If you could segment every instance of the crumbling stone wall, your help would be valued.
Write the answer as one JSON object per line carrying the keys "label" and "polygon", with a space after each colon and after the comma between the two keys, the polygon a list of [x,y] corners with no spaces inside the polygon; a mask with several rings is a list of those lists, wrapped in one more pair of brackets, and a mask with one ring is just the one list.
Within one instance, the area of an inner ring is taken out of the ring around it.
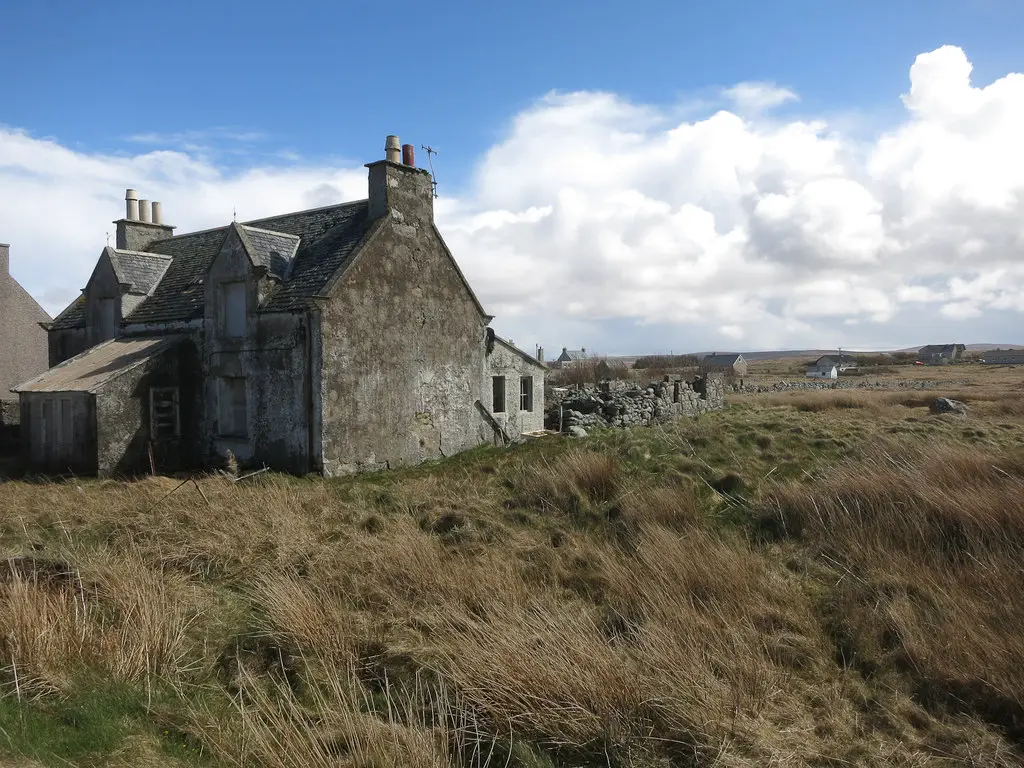
{"label": "crumbling stone wall", "polygon": [[554,390],[546,414],[546,427],[566,431],[575,426],[587,428],[599,426],[612,427],[646,426],[667,423],[683,417],[692,417],[724,407],[725,384],[721,373],[710,373],[692,380],[668,379],[652,383],[645,387],[625,382],[606,382],[596,388],[562,391]]}

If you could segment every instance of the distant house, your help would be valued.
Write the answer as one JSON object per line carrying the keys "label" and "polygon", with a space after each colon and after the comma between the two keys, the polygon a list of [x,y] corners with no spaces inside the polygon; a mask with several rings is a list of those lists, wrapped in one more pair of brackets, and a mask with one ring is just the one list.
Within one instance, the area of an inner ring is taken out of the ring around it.
{"label": "distant house", "polygon": [[735,353],[720,354],[718,353],[711,353],[700,360],[700,373],[720,372],[728,375],[745,376],[747,373],[747,363],[744,359],[741,354]]}
{"label": "distant house", "polygon": [[560,355],[551,365],[552,368],[562,368],[571,363],[581,361],[587,359],[586,349],[582,348],[579,350],[569,350],[564,346]]}
{"label": "distant house", "polygon": [[857,363],[855,359],[848,355],[842,354],[832,354],[819,357],[811,367],[811,370],[827,370],[830,366],[835,366],[838,371],[850,370],[857,368]]}
{"label": "distant house", "polygon": [[0,426],[17,423],[19,419],[18,395],[9,390],[25,380],[41,373],[48,368],[47,332],[39,323],[48,323],[51,319],[35,300],[9,273],[9,245],[0,243]]}
{"label": "distant house", "polygon": [[997,349],[986,352],[982,363],[992,365],[1024,365],[1024,349],[1004,350]]}
{"label": "distant house", "polygon": [[955,361],[961,359],[966,349],[965,344],[943,344],[941,345],[927,345],[919,349],[918,354],[918,360],[923,363],[938,364]]}
{"label": "distant house", "polygon": [[[822,365],[817,364],[809,369],[806,374],[806,377],[824,379],[834,379],[838,378],[838,370],[837,366],[829,361]],[[827,362],[829,358],[824,358]]]}

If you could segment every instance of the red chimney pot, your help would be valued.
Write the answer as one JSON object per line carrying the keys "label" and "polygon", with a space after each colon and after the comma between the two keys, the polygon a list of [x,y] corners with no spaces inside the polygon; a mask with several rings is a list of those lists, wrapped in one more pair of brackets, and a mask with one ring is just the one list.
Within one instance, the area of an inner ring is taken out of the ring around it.
{"label": "red chimney pot", "polygon": [[404,165],[415,167],[414,146],[411,144],[404,144],[402,147],[402,160]]}

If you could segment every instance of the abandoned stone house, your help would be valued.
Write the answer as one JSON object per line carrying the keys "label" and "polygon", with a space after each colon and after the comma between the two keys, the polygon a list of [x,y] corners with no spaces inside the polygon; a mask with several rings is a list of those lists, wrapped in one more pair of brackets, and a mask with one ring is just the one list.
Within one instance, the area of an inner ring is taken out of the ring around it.
{"label": "abandoned stone house", "polygon": [[700,360],[699,367],[701,373],[709,373],[716,372],[732,376],[747,376],[747,363],[741,354],[731,353],[724,354],[712,353],[705,356]]}
{"label": "abandoned stone house", "polygon": [[434,225],[432,179],[415,166],[412,147],[388,136],[385,159],[368,164],[368,199],[180,235],[164,222],[160,205],[126,194],[126,217],[116,222],[116,247],[105,247],[81,296],[49,325],[50,370],[19,386],[25,455],[31,466],[52,471],[127,473],[208,465],[227,455],[289,472],[331,475],[417,463],[535,428],[542,418],[545,366],[493,334],[490,320]]}
{"label": "abandoned stone house", "polygon": [[48,366],[47,335],[41,323],[49,322],[51,318],[32,297],[11,275],[9,269],[10,246],[0,242],[0,431],[6,432],[7,428],[17,425],[19,419],[18,396],[9,390],[19,383],[46,370]]}

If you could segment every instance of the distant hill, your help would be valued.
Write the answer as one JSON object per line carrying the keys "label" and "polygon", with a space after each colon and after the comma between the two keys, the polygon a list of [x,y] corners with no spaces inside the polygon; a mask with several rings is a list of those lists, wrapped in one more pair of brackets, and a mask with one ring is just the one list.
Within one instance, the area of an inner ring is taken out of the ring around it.
{"label": "distant hill", "polygon": [[[837,353],[837,349],[806,349],[802,350],[785,350],[740,352],[747,361],[759,361],[801,357],[814,358]],[[1000,343],[972,343],[966,345],[966,350],[974,352],[984,352],[995,349],[1024,349],[1024,344]],[[924,344],[911,347],[892,350],[851,350],[843,349],[844,353],[855,355],[870,355],[904,353],[916,353]],[[626,355],[616,356],[608,355],[608,360],[616,360],[631,366],[640,355]],[[701,352],[685,353],[703,357],[713,352],[702,351]]]}

